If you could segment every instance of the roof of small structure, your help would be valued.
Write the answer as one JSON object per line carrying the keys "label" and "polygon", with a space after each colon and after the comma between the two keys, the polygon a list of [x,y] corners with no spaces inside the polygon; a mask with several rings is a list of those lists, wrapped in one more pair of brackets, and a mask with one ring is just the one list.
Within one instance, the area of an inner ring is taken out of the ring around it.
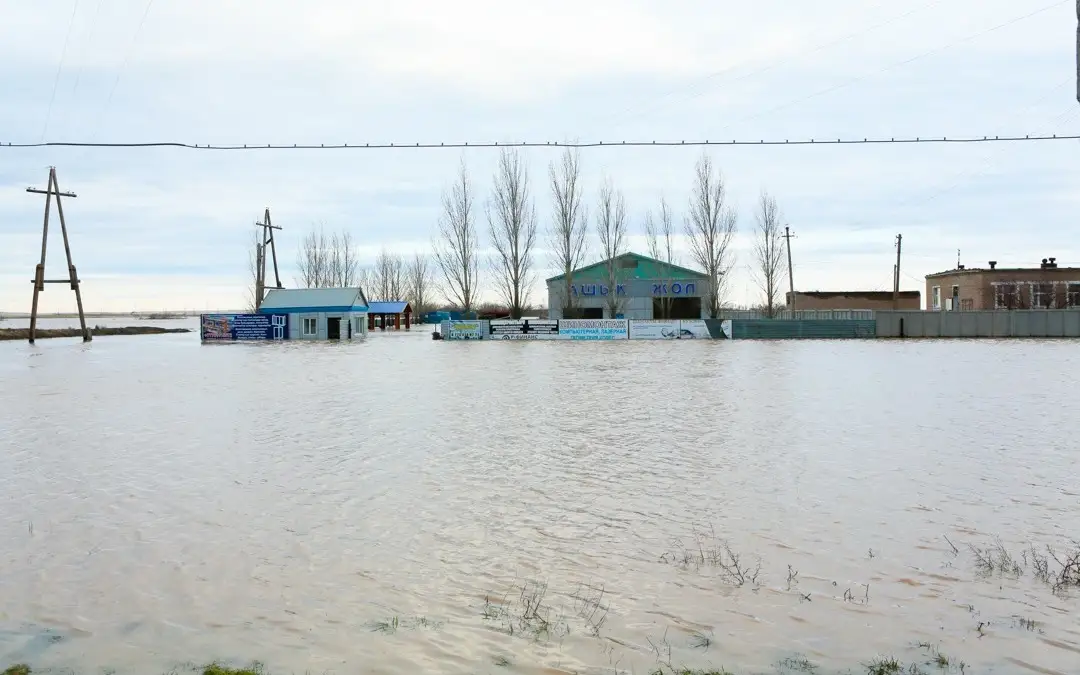
{"label": "roof of small structure", "polygon": [[274,289],[269,289],[259,309],[259,313],[343,312],[367,311],[367,300],[359,287],[343,288]]}
{"label": "roof of small structure", "polygon": [[[819,299],[848,298],[858,298],[883,301],[893,299],[893,291],[876,291],[848,290],[846,291],[796,291],[797,296]],[[921,291],[899,291],[899,298],[921,298]]]}
{"label": "roof of small structure", "polygon": [[406,312],[407,308],[411,311],[409,307],[409,303],[405,301],[375,301],[368,304],[368,313],[373,314],[401,314]]}
{"label": "roof of small structure", "polygon": [[[657,279],[668,278],[681,279],[685,278],[698,279],[708,279],[707,275],[699,271],[671,264],[646,256],[631,252],[627,252],[615,257],[619,265],[619,279]],[[602,280],[607,273],[608,259],[580,268],[573,272],[574,281],[587,281],[591,279]],[[545,279],[548,283],[565,278],[565,273]],[[624,261],[631,264],[624,265]]]}

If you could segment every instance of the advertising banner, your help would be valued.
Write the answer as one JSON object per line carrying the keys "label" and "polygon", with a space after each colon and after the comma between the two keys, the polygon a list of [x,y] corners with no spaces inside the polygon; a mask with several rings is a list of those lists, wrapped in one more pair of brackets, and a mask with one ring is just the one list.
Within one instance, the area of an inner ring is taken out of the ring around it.
{"label": "advertising banner", "polygon": [[696,320],[682,320],[679,322],[680,326],[680,339],[711,339],[711,334],[705,320],[700,319]]}
{"label": "advertising banner", "polygon": [[680,330],[679,321],[645,320],[631,320],[629,323],[629,339],[678,339]]}
{"label": "advertising banner", "polygon": [[560,339],[581,340],[626,340],[628,336],[628,320],[622,319],[561,319],[558,326],[558,335]]}
{"label": "advertising banner", "polygon": [[443,324],[446,329],[444,338],[450,340],[479,340],[484,338],[484,324],[479,320],[464,320],[462,321],[448,321]]}
{"label": "advertising banner", "polygon": [[522,320],[494,320],[490,322],[490,334],[492,339],[515,340],[557,339],[559,322],[555,320],[524,319]]}
{"label": "advertising banner", "polygon": [[201,316],[201,341],[243,341],[266,340],[283,340],[288,338],[288,314],[207,314]]}

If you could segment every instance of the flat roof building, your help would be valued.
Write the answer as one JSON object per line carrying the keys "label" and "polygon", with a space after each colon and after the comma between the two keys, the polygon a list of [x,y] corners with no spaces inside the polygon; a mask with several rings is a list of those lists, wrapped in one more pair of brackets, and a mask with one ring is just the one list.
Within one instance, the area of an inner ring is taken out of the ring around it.
{"label": "flat roof building", "polygon": [[258,314],[288,314],[288,340],[334,340],[362,338],[366,335],[368,303],[360,287],[349,288],[269,289],[259,308]]}
{"label": "flat roof building", "polygon": [[[850,310],[889,310],[894,309],[893,295],[892,291],[822,291],[802,292],[796,291],[793,296],[789,291],[786,295],[787,308],[799,311]],[[898,303],[895,308],[901,310],[921,310],[921,291],[901,291],[898,296]]]}
{"label": "flat roof building", "polygon": [[[707,318],[704,298],[708,293],[709,278],[703,273],[630,252],[574,270],[568,280],[565,274],[555,276],[546,280],[548,295],[548,317],[554,319],[580,318],[585,319],[620,318],[646,320],[653,319],[696,319]],[[612,276],[615,280],[614,288],[610,288]]]}
{"label": "flat roof building", "polygon": [[986,268],[970,268],[960,265],[957,269],[926,275],[927,309],[934,311],[957,311],[1028,309],[1057,309],[1080,308],[1080,267],[1058,267],[1055,258],[1045,258],[1037,268],[999,267],[996,261],[989,261]]}

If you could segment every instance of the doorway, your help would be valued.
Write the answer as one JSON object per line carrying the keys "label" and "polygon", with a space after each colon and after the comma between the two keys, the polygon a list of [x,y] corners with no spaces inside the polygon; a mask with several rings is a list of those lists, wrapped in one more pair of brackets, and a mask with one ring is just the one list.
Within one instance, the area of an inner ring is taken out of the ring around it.
{"label": "doorway", "polygon": [[327,340],[340,340],[341,336],[340,317],[331,317],[327,319]]}

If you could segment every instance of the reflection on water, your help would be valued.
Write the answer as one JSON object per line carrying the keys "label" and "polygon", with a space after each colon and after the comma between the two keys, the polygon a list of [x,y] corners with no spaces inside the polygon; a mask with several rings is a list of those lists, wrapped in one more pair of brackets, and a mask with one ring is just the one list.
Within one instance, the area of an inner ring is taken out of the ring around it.
{"label": "reflection on water", "polygon": [[[1030,575],[979,577],[970,548],[1000,542],[1017,554],[1030,544],[1063,546],[1080,535],[1080,483],[1076,477],[1079,352],[1070,342],[683,342],[595,344],[435,342],[421,330],[350,344],[201,345],[192,334],[0,344],[0,523],[2,584],[0,662],[155,673],[184,661],[260,659],[277,672],[644,673],[665,661],[681,666],[770,673],[785,659],[805,658],[831,672],[889,654],[905,661],[929,657],[915,643],[928,643],[975,672],[1080,672],[1080,596],[1054,593]],[[761,560],[756,582],[732,583],[730,553],[751,569]]]}

